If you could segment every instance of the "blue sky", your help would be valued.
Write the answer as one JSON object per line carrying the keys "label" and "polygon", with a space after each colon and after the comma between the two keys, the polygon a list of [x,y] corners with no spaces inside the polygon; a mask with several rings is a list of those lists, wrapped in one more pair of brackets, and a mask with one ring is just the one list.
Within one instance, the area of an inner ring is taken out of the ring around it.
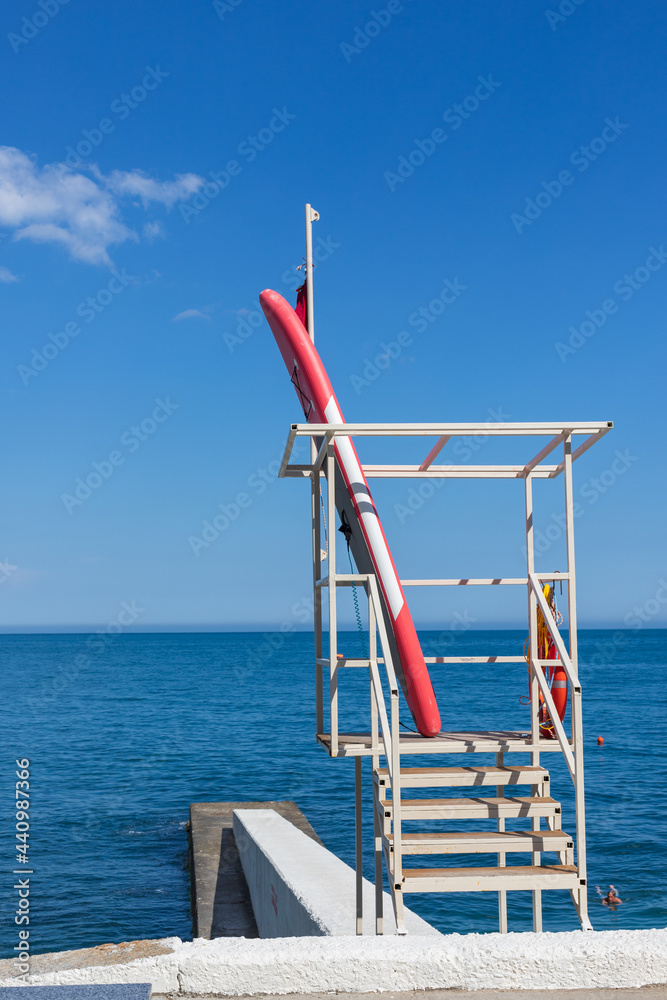
{"label": "blue sky", "polygon": [[[0,629],[95,627],[119,620],[132,628],[305,626],[310,586],[309,494],[305,483],[275,480],[275,464],[299,408],[268,326],[257,316],[259,291],[269,286],[293,298],[294,268],[303,259],[303,202],[317,207],[316,341],[348,421],[400,421],[614,420],[615,430],[575,465],[579,606],[582,625],[625,625],[638,607],[643,627],[664,627],[666,614],[664,391],[667,220],[664,205],[665,10],[660,4],[581,3],[405,2],[277,5],[264,0],[145,4],[18,0],[2,13],[3,150],[0,156],[0,276],[4,473]],[[402,514],[411,484],[378,484],[375,495],[401,576],[519,575],[523,572],[521,483],[448,483],[415,514]],[[450,628],[459,615],[478,626],[524,622],[525,592],[414,595],[417,624]],[[242,492],[250,502],[216,540],[195,555],[190,538]],[[562,480],[536,486],[537,526],[544,533],[562,506]],[[378,378],[368,366],[404,330],[409,340]],[[563,568],[562,538],[542,554],[539,569]],[[440,316],[429,309],[447,282],[457,290]],[[76,485],[96,471],[100,484],[76,503]],[[479,461],[493,460],[494,445],[480,445]],[[383,453],[366,444],[361,457]]]}

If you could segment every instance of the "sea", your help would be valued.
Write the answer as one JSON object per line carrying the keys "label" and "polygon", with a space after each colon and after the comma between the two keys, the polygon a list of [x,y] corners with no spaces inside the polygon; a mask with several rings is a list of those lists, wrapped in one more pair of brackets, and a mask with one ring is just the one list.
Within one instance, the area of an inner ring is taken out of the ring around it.
{"label": "sea", "polygon": [[[0,906],[0,957],[12,957],[17,940],[17,880],[30,878],[30,942],[33,953],[168,936],[192,939],[187,825],[190,802],[294,799],[327,847],[354,866],[354,765],[351,759],[331,759],[316,742],[313,637],[307,632],[211,632],[98,636],[67,634],[2,635],[0,641],[1,680],[0,847],[4,875]],[[584,715],[589,907],[594,929],[667,927],[667,743],[663,729],[666,716],[667,630],[581,630],[579,636]],[[528,729],[527,670],[520,664],[442,664],[431,669],[445,730]],[[444,933],[484,933],[497,931],[497,894],[410,895],[407,904]],[[439,632],[419,632],[426,655],[521,655],[524,633],[501,630],[449,633],[445,652]],[[369,685],[365,670],[340,670],[341,731],[368,729]],[[562,829],[574,831],[573,786],[560,753],[541,756],[552,777],[552,796],[563,803]],[[544,930],[573,930],[579,924],[568,892],[544,892]],[[508,893],[509,930],[531,930],[531,893]],[[373,875],[369,760],[364,760],[365,875]],[[29,781],[28,811],[29,837],[16,841],[16,781]],[[359,635],[341,632],[338,648],[348,656],[361,655]],[[600,902],[611,883],[623,902],[612,911]],[[461,758],[414,758],[410,763],[462,764]],[[529,763],[527,756],[513,755],[506,762]],[[404,725],[414,725],[404,705]],[[494,764],[493,758],[478,757],[476,763]]]}

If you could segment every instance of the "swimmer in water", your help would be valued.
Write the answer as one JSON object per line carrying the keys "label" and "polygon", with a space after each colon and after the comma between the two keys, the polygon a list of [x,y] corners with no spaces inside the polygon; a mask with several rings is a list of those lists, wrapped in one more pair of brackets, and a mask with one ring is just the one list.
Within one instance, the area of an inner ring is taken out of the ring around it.
{"label": "swimmer in water", "polygon": [[611,884],[607,895],[603,897],[601,901],[603,906],[604,905],[611,907],[615,907],[617,905],[622,904],[622,900],[619,898],[615,889]]}

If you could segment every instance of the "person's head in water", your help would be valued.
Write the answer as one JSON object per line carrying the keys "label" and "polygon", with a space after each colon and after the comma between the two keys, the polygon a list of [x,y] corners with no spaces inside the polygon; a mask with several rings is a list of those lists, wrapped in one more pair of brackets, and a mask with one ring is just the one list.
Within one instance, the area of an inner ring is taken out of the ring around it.
{"label": "person's head in water", "polygon": [[619,898],[615,889],[611,884],[609,890],[606,896],[602,900],[603,904],[612,906],[613,905],[617,905],[622,903],[622,900]]}

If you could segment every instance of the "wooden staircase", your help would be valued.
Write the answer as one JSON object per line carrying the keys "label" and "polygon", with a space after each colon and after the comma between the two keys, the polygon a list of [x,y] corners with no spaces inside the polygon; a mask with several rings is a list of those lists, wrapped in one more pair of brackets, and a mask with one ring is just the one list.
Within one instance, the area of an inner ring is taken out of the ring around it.
{"label": "wooden staircase", "polygon": [[[495,891],[499,893],[499,921],[501,931],[507,929],[506,891],[566,889],[571,892],[576,904],[580,890],[585,892],[585,880],[580,879],[574,860],[574,840],[560,829],[561,806],[550,794],[549,772],[541,766],[508,766],[500,763],[496,766],[428,767],[405,767],[400,769],[400,806],[396,810],[388,769],[373,767],[374,804],[376,819],[376,850],[381,845],[397,912],[401,910],[403,894],[411,892],[446,892]],[[495,855],[495,864],[470,867],[403,867],[403,856],[413,856],[442,857],[477,855]],[[463,797],[452,796],[403,798],[403,790],[450,789],[468,789]],[[414,825],[432,821],[455,824],[455,829],[413,830]],[[507,854],[529,854],[528,864],[506,865]],[[469,820],[489,821],[489,830],[461,830]],[[507,829],[506,824],[524,820],[530,822],[530,829]],[[480,788],[495,790],[495,795],[477,794]],[[555,858],[547,864],[542,863],[543,852]],[[513,794],[520,785],[530,794]]]}

